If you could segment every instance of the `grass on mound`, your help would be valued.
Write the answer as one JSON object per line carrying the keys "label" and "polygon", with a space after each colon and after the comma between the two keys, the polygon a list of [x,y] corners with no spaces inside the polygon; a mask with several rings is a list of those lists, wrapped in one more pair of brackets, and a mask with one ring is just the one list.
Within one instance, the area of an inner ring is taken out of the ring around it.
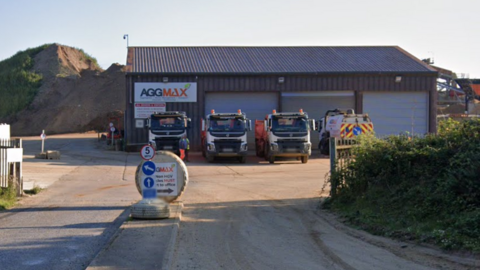
{"label": "grass on mound", "polygon": [[0,62],[0,117],[4,117],[15,113],[23,109],[32,102],[42,81],[42,75],[32,71],[34,64],[33,58],[40,52],[51,45],[43,45],[38,47],[25,50],[17,53],[13,56]]}

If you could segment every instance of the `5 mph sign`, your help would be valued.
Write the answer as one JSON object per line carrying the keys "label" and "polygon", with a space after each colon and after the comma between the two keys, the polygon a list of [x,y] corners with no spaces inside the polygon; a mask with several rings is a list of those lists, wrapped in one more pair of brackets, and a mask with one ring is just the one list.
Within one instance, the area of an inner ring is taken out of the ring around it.
{"label": "5 mph sign", "polygon": [[140,155],[141,154],[142,159],[146,160],[150,160],[154,158],[155,154],[155,149],[150,145],[146,145],[142,147],[141,151]]}

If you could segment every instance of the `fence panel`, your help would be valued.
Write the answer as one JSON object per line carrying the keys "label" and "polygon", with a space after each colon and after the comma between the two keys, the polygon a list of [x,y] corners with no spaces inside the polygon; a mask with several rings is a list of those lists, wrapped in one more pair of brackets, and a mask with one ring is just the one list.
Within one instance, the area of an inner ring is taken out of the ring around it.
{"label": "fence panel", "polygon": [[[16,155],[11,156],[16,158],[13,162],[9,162],[8,152],[11,152],[8,150],[16,148],[21,149],[22,147],[22,140],[17,138],[11,139],[0,139],[0,187],[7,188],[11,182],[8,180],[12,179],[16,180],[17,191],[17,195],[21,195],[23,191],[23,186],[22,163],[21,156],[23,152],[17,153],[14,151]],[[12,161],[11,157],[10,161]]]}
{"label": "fence panel", "polygon": [[340,138],[342,139],[334,138],[330,138],[330,161],[331,167],[330,174],[331,176],[335,174],[335,177],[331,177],[331,188],[330,195],[333,199],[335,197],[338,186],[342,182],[345,175],[337,174],[335,173],[341,171],[341,169],[349,165],[353,161],[354,157],[352,153],[353,147],[357,144],[357,140],[354,138]]}
{"label": "fence panel", "polygon": [[9,139],[10,137],[10,125],[6,124],[0,124],[0,139]]}
{"label": "fence panel", "polygon": [[8,183],[9,171],[6,154],[7,154],[7,148],[0,148],[0,187],[8,187]]}

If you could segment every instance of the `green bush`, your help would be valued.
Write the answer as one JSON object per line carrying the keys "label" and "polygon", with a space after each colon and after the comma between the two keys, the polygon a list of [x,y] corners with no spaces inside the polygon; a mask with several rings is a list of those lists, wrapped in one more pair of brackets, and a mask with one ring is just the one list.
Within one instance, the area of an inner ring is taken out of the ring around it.
{"label": "green bush", "polygon": [[330,181],[338,183],[336,195],[329,204],[332,209],[341,212],[353,223],[380,234],[397,236],[435,243],[446,249],[464,249],[480,252],[480,181],[480,120],[469,120],[461,123],[450,120],[440,122],[438,134],[422,137],[394,136],[383,139],[366,136],[359,138],[359,145],[352,150],[355,158],[349,165],[341,168],[330,176]]}
{"label": "green bush", "polygon": [[11,115],[23,109],[32,102],[42,81],[42,75],[32,71],[34,64],[33,58],[40,52],[51,45],[44,45],[34,48],[19,52],[10,58],[0,62],[0,117]]}
{"label": "green bush", "polygon": [[3,210],[8,209],[14,206],[16,202],[16,191],[13,184],[8,184],[10,185],[6,188],[0,188],[0,210]]}

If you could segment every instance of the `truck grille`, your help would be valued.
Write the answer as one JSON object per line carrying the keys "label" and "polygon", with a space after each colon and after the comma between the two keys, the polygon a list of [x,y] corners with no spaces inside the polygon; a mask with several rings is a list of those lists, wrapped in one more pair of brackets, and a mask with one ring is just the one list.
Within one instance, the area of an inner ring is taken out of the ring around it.
{"label": "truck grille", "polygon": [[279,151],[289,153],[302,153],[304,149],[304,141],[294,140],[288,141],[277,141],[277,143],[279,147]]}
{"label": "truck grille", "polygon": [[181,131],[175,130],[151,130],[152,134],[163,136],[168,136],[168,135],[172,136],[176,136],[180,135],[184,133],[184,130],[179,130]]}
{"label": "truck grille", "polygon": [[240,151],[241,141],[237,140],[215,140],[214,142],[216,151],[219,153],[237,153]]}
{"label": "truck grille", "polygon": [[274,135],[278,137],[287,138],[288,138],[304,137],[308,135],[308,132],[273,132]]}
{"label": "truck grille", "polygon": [[163,150],[174,151],[178,151],[179,147],[179,138],[156,138],[155,141],[157,149],[155,150]]}
{"label": "truck grille", "polygon": [[210,132],[211,135],[217,137],[232,137],[232,138],[236,137],[240,137],[244,135],[246,133],[244,132]]}

